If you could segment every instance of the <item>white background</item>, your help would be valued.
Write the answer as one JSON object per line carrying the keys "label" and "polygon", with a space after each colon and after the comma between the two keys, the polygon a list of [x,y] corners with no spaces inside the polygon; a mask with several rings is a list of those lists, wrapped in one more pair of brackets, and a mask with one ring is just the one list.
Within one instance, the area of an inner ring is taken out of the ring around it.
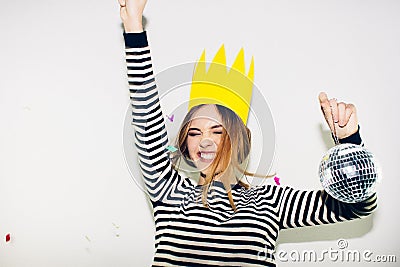
{"label": "white background", "polygon": [[[0,266],[150,266],[153,254],[154,227],[150,208],[143,193],[132,179],[124,161],[122,138],[123,124],[129,100],[126,78],[122,33],[117,1],[49,1],[3,1],[0,13]],[[207,49],[210,58],[224,42],[230,65],[240,47],[245,47],[246,59],[255,56],[255,83],[262,91],[271,107],[276,123],[276,155],[273,170],[277,172],[282,184],[301,189],[320,189],[316,170],[322,155],[332,143],[320,113],[317,96],[324,89],[329,96],[355,103],[358,109],[362,136],[367,146],[380,159],[385,177],[378,188],[379,208],[370,218],[336,225],[292,230],[281,233],[278,249],[287,251],[313,249],[319,252],[331,248],[337,249],[336,240],[345,237],[351,250],[371,250],[376,255],[397,255],[397,263],[388,263],[384,266],[396,266],[400,262],[398,230],[400,176],[397,170],[400,159],[398,104],[400,97],[400,1],[310,1],[182,1],[150,1],[145,12],[155,72],[197,59],[203,49]],[[6,244],[4,236],[11,233],[11,241]],[[293,262],[283,263],[278,262],[278,266],[292,266]],[[299,263],[294,266],[309,266],[311,263]],[[356,263],[342,263],[353,267]],[[326,259],[325,264],[335,264]]]}

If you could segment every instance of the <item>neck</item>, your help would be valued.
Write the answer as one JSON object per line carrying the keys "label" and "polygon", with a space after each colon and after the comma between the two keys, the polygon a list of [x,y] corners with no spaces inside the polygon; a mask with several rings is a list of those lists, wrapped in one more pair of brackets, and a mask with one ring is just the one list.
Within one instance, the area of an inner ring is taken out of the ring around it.
{"label": "neck", "polygon": [[[202,172],[200,172],[200,176],[204,178],[205,178],[208,176]],[[216,172],[215,174],[214,172],[213,178],[214,178],[220,174],[222,173],[220,172]]]}
{"label": "neck", "polygon": [[[221,170],[220,172],[216,172],[213,176],[213,178],[211,182],[214,181],[218,181],[223,182],[223,180],[228,179],[231,185],[232,184],[237,184],[237,181],[233,175],[227,175],[227,173],[222,174]],[[199,185],[205,185],[207,175],[201,172],[200,173],[200,178],[198,184]]]}

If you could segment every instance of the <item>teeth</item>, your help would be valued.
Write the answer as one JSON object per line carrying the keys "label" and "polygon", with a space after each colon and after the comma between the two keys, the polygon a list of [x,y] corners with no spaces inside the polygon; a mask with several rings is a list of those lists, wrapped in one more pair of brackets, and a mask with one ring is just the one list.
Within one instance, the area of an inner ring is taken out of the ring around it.
{"label": "teeth", "polygon": [[201,153],[201,158],[209,160],[214,159],[215,155],[215,153]]}

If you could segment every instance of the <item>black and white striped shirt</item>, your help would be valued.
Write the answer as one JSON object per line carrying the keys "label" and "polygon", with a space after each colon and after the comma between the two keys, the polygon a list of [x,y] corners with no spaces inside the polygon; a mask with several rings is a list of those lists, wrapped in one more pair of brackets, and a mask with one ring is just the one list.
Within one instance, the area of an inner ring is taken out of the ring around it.
{"label": "black and white striped shirt", "polygon": [[[152,67],[146,32],[125,34],[126,58],[134,128],[135,132],[135,142],[140,160],[140,165],[148,194],[152,203],[156,228],[154,266],[275,266],[273,254],[280,229],[325,224],[358,218],[370,214],[376,207],[376,194],[363,202],[354,204],[345,204],[334,199],[322,190],[304,191],[271,185],[265,185],[246,189],[238,185],[232,186],[232,196],[237,208],[236,214],[232,209],[222,182],[215,182],[207,198],[209,208],[204,207],[202,201],[198,199],[202,192],[201,186],[194,184],[191,179],[181,176],[172,166],[166,149],[168,138],[160,105]],[[358,131],[350,140],[361,142]]]}

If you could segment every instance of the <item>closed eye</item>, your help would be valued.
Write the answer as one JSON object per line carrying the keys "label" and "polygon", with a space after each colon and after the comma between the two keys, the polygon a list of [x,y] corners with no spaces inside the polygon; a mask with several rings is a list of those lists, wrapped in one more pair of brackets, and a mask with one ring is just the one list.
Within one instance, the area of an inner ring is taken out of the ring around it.
{"label": "closed eye", "polygon": [[219,135],[223,133],[222,129],[223,129],[222,125],[215,125],[210,128],[214,131],[212,131],[213,134],[217,134]]}
{"label": "closed eye", "polygon": [[188,132],[188,135],[191,136],[198,136],[202,134],[201,130],[197,128],[190,128]]}

